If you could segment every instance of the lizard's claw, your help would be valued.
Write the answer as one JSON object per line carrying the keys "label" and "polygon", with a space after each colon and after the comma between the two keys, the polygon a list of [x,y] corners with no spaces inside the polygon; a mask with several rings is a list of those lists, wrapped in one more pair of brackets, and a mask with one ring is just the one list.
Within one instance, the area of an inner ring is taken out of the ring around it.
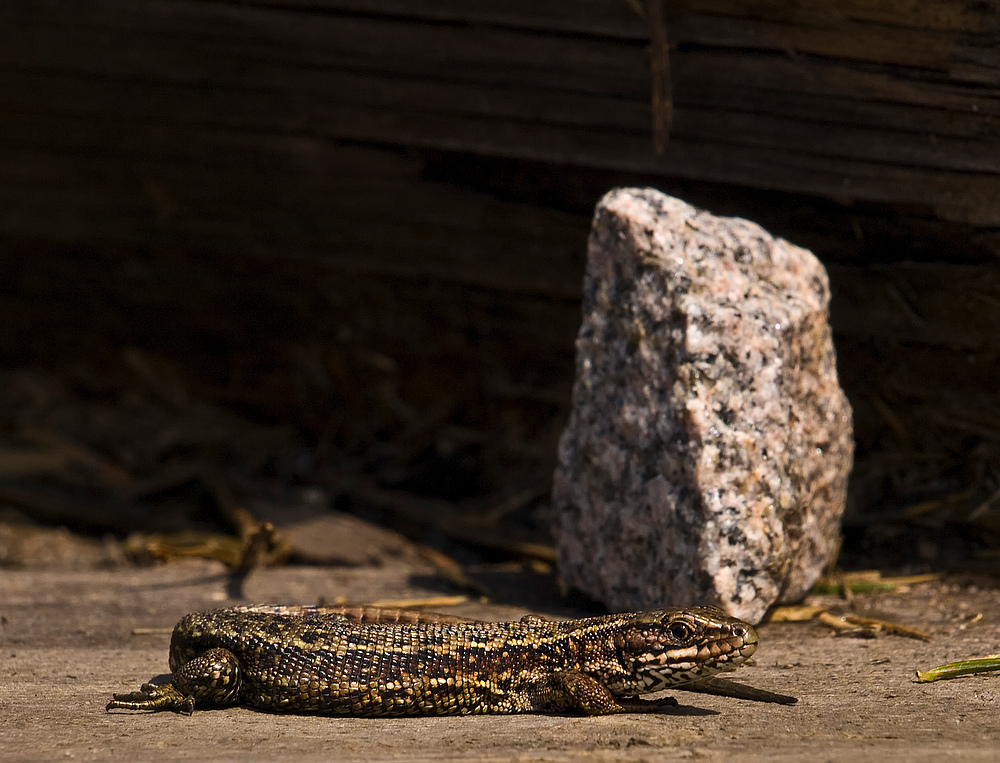
{"label": "lizard's claw", "polygon": [[157,711],[172,710],[190,715],[194,712],[195,698],[190,695],[185,695],[180,692],[171,684],[155,685],[147,683],[142,685],[139,691],[112,695],[113,699],[106,705],[106,712],[116,709]]}

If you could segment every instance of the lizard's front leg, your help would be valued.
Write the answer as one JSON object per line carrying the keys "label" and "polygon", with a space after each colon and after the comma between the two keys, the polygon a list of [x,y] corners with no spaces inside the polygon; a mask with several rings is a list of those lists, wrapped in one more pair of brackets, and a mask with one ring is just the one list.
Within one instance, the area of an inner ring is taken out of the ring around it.
{"label": "lizard's front leg", "polygon": [[601,715],[640,712],[655,712],[665,706],[676,706],[677,702],[671,696],[655,700],[644,700],[634,697],[617,697],[603,684],[591,676],[574,669],[568,669],[553,673],[537,693],[538,709],[550,711],[573,711],[588,715]]}
{"label": "lizard's front leg", "polygon": [[173,675],[170,682],[162,685],[144,684],[139,691],[114,695],[114,699],[107,704],[106,710],[118,709],[155,711],[170,710],[191,714],[196,706],[233,704],[238,700],[241,686],[241,675],[238,660],[230,651],[216,647],[184,663]]}

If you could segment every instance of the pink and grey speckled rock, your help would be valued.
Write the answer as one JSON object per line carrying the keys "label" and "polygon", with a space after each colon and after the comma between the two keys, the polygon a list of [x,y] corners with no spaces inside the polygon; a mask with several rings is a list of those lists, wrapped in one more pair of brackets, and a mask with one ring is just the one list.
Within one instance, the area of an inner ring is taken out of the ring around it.
{"label": "pink and grey speckled rock", "polygon": [[756,224],[741,219],[716,217],[652,189],[615,189],[597,207],[590,237],[572,412],[561,440],[553,494],[560,573],[565,581],[606,604],[613,611],[709,603],[756,624],[771,604],[797,600],[809,590],[836,549],[853,451],[851,408],[838,384],[828,316],[829,286],[824,268],[810,252],[773,237]]}

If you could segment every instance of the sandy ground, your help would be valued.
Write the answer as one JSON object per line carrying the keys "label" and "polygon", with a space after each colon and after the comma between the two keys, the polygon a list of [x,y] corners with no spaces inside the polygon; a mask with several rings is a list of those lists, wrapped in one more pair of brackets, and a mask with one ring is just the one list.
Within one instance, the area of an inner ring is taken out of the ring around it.
{"label": "sandy ground", "polygon": [[[956,659],[1000,652],[1000,591],[962,583],[929,584],[902,594],[883,594],[859,601],[856,606],[932,632],[930,644],[891,635],[874,639],[834,638],[817,623],[764,625],[755,664],[733,675],[756,686],[800,697],[797,706],[771,705],[675,691],[680,707],[660,714],[583,718],[540,715],[382,720],[281,716],[239,708],[197,712],[189,717],[168,713],[151,714],[105,713],[104,706],[112,692],[129,690],[165,671],[169,628],[186,612],[230,604],[221,567],[209,562],[190,561],[156,568],[106,572],[0,571],[0,759],[7,761],[52,760],[275,760],[430,760],[633,761],[691,759],[712,761],[873,760],[1000,760],[1000,675],[977,676],[930,684],[915,683],[914,670]],[[377,568],[284,568],[255,573],[244,592],[252,602],[313,603],[322,600],[370,601],[437,594],[432,578],[404,565]],[[469,603],[449,610],[476,617],[515,618],[528,609],[563,616],[567,611],[542,585],[525,590],[521,607]],[[134,628],[161,629],[149,634],[133,634]],[[964,625],[979,611],[984,616],[974,624]],[[516,588],[505,600],[517,602]]]}

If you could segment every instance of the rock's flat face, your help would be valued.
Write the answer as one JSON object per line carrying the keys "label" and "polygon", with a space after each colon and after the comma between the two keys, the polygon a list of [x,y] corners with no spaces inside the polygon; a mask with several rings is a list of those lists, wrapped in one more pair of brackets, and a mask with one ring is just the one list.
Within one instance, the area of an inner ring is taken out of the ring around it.
{"label": "rock's flat face", "polygon": [[598,204],[590,237],[572,414],[561,439],[553,495],[560,571],[565,581],[617,610],[716,602],[735,615],[756,623],[773,602],[796,600],[811,587],[836,547],[853,452],[851,409],[838,384],[828,316],[829,286],[824,268],[810,252],[773,237],[757,225],[741,219],[716,217],[652,189],[615,189]]}

